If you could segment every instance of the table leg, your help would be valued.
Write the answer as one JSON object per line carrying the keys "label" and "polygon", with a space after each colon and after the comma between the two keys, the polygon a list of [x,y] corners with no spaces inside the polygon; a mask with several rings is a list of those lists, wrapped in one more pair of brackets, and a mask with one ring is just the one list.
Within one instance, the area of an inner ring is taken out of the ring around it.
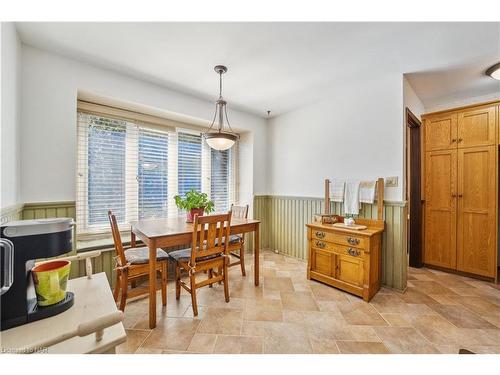
{"label": "table leg", "polygon": [[153,239],[151,239],[148,244],[149,252],[149,328],[152,329],[156,327],[156,241]]}
{"label": "table leg", "polygon": [[136,247],[136,236],[134,232],[132,230],[131,233],[131,247],[134,248]]}
{"label": "table leg", "polygon": [[259,286],[259,255],[260,251],[259,238],[259,224],[257,224],[254,233],[254,280],[255,286]]}

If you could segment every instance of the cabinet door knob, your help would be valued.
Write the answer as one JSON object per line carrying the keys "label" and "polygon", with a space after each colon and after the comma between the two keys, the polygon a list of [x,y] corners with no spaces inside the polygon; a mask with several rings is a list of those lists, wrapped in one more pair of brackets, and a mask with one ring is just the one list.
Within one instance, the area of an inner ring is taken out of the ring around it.
{"label": "cabinet door knob", "polygon": [[459,194],[458,197],[461,198],[464,196],[461,194]]}
{"label": "cabinet door knob", "polygon": [[361,254],[359,250],[350,248],[346,251],[352,256],[359,256]]}
{"label": "cabinet door knob", "polygon": [[458,142],[462,142],[464,140],[462,138],[458,138]]}
{"label": "cabinet door knob", "polygon": [[315,234],[317,238],[323,238],[325,237],[325,233],[320,231],[316,231]]}
{"label": "cabinet door knob", "polygon": [[456,198],[458,196],[456,194],[452,194],[451,196],[452,198]]}
{"label": "cabinet door knob", "polygon": [[316,246],[319,248],[323,248],[325,247],[325,243],[321,241],[316,241]]}
{"label": "cabinet door knob", "polygon": [[358,245],[360,243],[359,239],[350,237],[348,237],[347,240],[348,243],[352,245]]}
{"label": "cabinet door knob", "polygon": [[455,143],[457,140],[456,139],[452,139],[451,142],[451,143]]}

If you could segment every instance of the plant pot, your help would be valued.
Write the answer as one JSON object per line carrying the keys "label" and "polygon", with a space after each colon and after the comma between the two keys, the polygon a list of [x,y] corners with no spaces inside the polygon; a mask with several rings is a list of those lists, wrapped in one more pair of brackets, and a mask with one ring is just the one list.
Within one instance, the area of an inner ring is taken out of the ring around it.
{"label": "plant pot", "polygon": [[201,216],[204,214],[204,208],[194,208],[187,212],[187,217],[186,222],[191,223],[193,223],[195,214],[196,215]]}

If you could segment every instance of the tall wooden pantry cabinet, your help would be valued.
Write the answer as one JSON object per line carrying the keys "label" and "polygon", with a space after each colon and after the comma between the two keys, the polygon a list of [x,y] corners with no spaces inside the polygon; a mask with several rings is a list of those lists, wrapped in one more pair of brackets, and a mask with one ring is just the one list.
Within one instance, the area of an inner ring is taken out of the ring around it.
{"label": "tall wooden pantry cabinet", "polygon": [[497,278],[497,263],[498,251],[497,247],[498,165],[499,125],[500,102],[486,104],[423,115],[425,152],[424,179],[424,264],[454,270],[489,278]]}

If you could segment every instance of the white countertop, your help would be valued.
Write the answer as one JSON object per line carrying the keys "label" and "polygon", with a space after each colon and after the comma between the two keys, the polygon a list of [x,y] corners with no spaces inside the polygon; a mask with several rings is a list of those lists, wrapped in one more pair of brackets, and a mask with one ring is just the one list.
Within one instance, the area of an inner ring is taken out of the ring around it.
{"label": "white countertop", "polygon": [[[40,342],[59,337],[64,334],[75,330],[79,324],[93,321],[100,317],[113,313],[117,308],[105,273],[93,274],[91,279],[85,277],[69,280],[67,290],[75,293],[74,305],[69,309],[61,314],[0,332],[0,344],[4,353],[28,347]],[[54,353],[98,353],[107,352],[126,340],[126,332],[121,322],[104,330],[102,341],[96,341],[95,334],[91,334],[83,337],[74,337],[41,351],[43,352]]]}

